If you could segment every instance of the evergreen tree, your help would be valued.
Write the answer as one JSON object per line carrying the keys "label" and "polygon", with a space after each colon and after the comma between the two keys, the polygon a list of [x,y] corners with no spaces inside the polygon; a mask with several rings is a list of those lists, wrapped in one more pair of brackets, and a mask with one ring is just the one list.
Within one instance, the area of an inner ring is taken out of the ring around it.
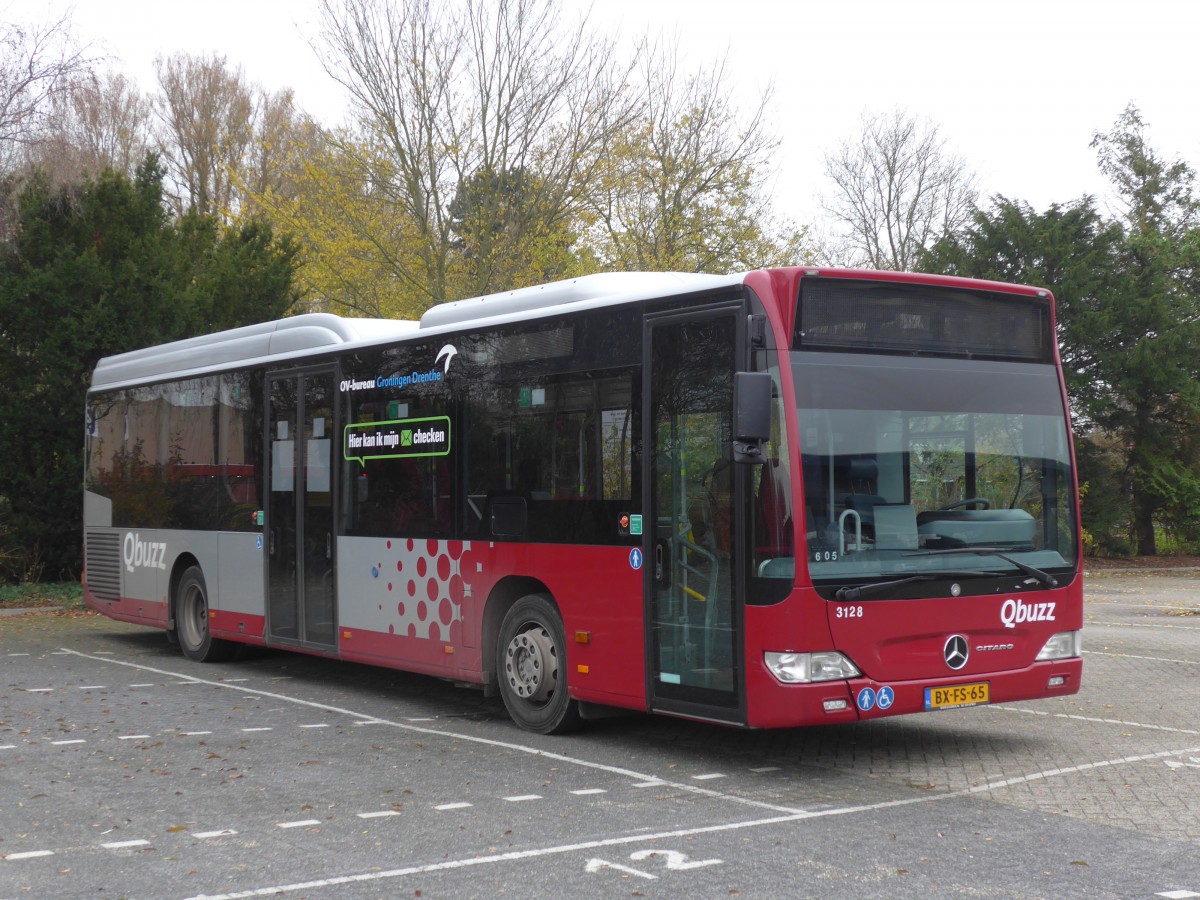
{"label": "evergreen tree", "polygon": [[1191,538],[1200,530],[1200,360],[1194,349],[1200,344],[1200,205],[1193,193],[1194,172],[1183,162],[1166,162],[1149,144],[1145,125],[1136,109],[1129,106],[1109,133],[1095,135],[1101,170],[1110,177],[1126,209],[1117,221],[1104,221],[1090,198],[1037,215],[1028,206],[997,197],[989,210],[977,212],[969,226],[937,245],[923,262],[930,270],[1045,285],[1057,296],[1063,361],[1078,434],[1091,445],[1079,455],[1081,479],[1086,488],[1084,525],[1102,547],[1119,548],[1124,542],[1116,532],[1128,520],[1128,545],[1139,554],[1156,555],[1161,527]]}
{"label": "evergreen tree", "polygon": [[1121,439],[1129,453],[1127,468],[1134,508],[1134,537],[1138,554],[1157,554],[1156,524],[1192,530],[1200,504],[1200,456],[1197,451],[1200,404],[1200,299],[1200,205],[1193,193],[1194,173],[1183,161],[1167,162],[1149,144],[1146,126],[1135,106],[1127,107],[1108,134],[1095,134],[1092,146],[1098,150],[1101,170],[1111,179],[1126,207],[1121,224],[1125,235],[1119,253],[1120,283],[1103,312],[1102,327],[1096,330],[1097,355],[1105,364],[1099,372],[1095,419],[1102,428]]}
{"label": "evergreen tree", "polygon": [[140,167],[134,179],[109,171],[80,185],[51,188],[46,178],[32,177],[21,194],[14,239],[0,246],[0,375],[6,388],[0,397],[0,496],[8,515],[10,555],[21,561],[19,575],[59,576],[78,571],[81,523],[82,415],[91,372],[100,357],[224,327],[278,317],[293,300],[291,281],[295,253],[289,242],[275,240],[267,226],[250,225],[225,233],[213,221],[196,220],[177,226],[165,215],[161,171],[152,157]]}
{"label": "evergreen tree", "polygon": [[1131,550],[1128,534],[1132,519],[1128,484],[1123,476],[1124,462],[1114,441],[1097,423],[1107,368],[1113,363],[1100,350],[1104,330],[1112,320],[1107,311],[1120,290],[1118,262],[1123,235],[1118,225],[1104,220],[1089,197],[1065,206],[1054,205],[1040,215],[1027,204],[996,196],[988,208],[976,211],[967,227],[936,244],[921,262],[924,270],[984,279],[1048,286],[1055,294],[1060,351],[1074,423],[1085,536],[1089,550],[1123,556]]}

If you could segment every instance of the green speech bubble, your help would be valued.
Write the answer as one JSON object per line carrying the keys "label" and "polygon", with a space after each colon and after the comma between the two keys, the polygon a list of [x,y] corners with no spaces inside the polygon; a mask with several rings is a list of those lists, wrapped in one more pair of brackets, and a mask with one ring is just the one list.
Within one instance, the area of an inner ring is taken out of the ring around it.
{"label": "green speech bubble", "polygon": [[348,461],[357,461],[365,468],[366,460],[447,456],[451,451],[450,419],[446,416],[400,419],[345,425],[343,440],[343,458]]}

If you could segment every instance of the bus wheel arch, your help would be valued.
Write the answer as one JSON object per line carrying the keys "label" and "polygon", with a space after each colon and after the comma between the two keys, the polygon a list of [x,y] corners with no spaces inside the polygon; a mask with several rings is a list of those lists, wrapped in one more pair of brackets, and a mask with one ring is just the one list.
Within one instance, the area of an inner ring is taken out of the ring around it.
{"label": "bus wheel arch", "polygon": [[184,656],[197,662],[219,662],[229,660],[238,647],[230,641],[213,638],[209,626],[208,593],[203,571],[193,556],[183,555],[177,562],[171,576],[171,619],[174,635]]}
{"label": "bus wheel arch", "polygon": [[511,717],[521,728],[541,734],[560,734],[576,729],[582,723],[578,703],[568,694],[567,644],[561,615],[549,592],[533,592],[518,597],[506,609],[494,643],[499,692]]}

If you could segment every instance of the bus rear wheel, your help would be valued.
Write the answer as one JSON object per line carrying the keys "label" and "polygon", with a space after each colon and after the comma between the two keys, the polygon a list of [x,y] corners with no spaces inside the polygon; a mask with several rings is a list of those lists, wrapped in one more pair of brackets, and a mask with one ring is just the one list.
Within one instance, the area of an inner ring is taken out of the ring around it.
{"label": "bus rear wheel", "polygon": [[182,575],[176,590],[175,609],[176,634],[183,654],[190,659],[201,662],[221,662],[229,659],[238,647],[235,643],[213,638],[209,628],[209,613],[205,581],[201,569],[197,566],[190,566]]}
{"label": "bus rear wheel", "polygon": [[565,630],[554,605],[545,595],[533,594],[520,598],[506,614],[500,629],[497,646],[500,692],[509,714],[520,727],[540,734],[558,734],[576,729],[581,723],[578,704],[567,695]]}

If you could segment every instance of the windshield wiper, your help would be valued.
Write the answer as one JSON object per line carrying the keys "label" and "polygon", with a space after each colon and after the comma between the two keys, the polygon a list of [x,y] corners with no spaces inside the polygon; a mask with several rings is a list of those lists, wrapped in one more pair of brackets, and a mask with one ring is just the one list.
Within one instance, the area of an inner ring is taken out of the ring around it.
{"label": "windshield wiper", "polygon": [[1053,588],[1058,586],[1058,580],[1051,574],[1022,562],[1008,555],[1003,551],[1007,548],[991,547],[961,547],[937,550],[929,550],[905,554],[906,557],[923,556],[954,555],[966,555],[993,556],[1007,562],[1024,574],[1032,578],[1045,587]]}
{"label": "windshield wiper", "polygon": [[946,571],[933,573],[921,573],[894,580],[869,583],[853,587],[844,586],[838,589],[834,595],[835,599],[843,602],[856,600],[895,587],[918,582],[945,579],[960,579],[982,577],[995,577],[1004,573],[988,571]]}

